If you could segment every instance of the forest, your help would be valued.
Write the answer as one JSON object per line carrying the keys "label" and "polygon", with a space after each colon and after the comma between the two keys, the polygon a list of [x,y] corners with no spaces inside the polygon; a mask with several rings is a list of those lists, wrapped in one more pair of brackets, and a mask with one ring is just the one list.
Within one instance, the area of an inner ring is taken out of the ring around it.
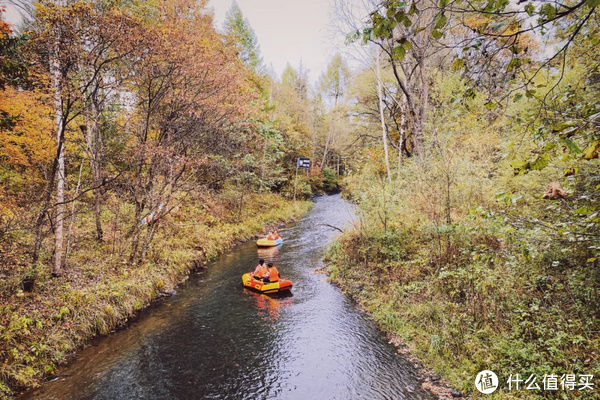
{"label": "forest", "polygon": [[[234,1],[222,27],[216,25],[207,0],[44,0],[34,4],[16,1],[26,17],[20,27],[7,24],[0,4],[0,361],[0,399],[38,385],[90,338],[109,333],[226,249],[278,224],[297,219],[311,207],[311,196],[339,191],[357,206],[358,221],[332,244],[326,255],[328,277],[359,303],[381,327],[426,365],[466,395],[478,396],[472,381],[478,371],[489,369],[506,378],[511,374],[600,375],[600,100],[600,0],[555,2],[488,0],[395,0],[335,1],[332,25],[346,40],[315,83],[302,65],[288,66],[278,77],[263,59],[256,34]],[[500,390],[492,398],[550,398],[557,393]],[[560,398],[596,399],[595,392],[574,389]],[[311,170],[297,172],[296,157],[311,158]]]}

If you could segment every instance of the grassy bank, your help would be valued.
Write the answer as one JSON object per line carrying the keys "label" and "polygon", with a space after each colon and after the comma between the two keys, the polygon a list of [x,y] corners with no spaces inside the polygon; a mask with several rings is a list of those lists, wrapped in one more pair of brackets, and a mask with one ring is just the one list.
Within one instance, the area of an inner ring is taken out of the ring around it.
{"label": "grassy bank", "polygon": [[477,399],[484,396],[475,390],[474,381],[479,370],[490,369],[499,376],[501,390],[485,397],[494,399],[535,398],[595,399],[598,391],[561,391],[559,382],[559,392],[523,390],[507,392],[507,380],[510,374],[519,374],[523,380],[533,374],[541,387],[543,375],[584,374],[600,375],[599,355],[597,273],[590,273],[582,254],[561,251],[561,246],[552,246],[537,254],[530,254],[500,234],[476,229],[476,221],[453,226],[450,231],[440,234],[422,226],[409,229],[392,228],[386,231],[361,227],[346,233],[329,249],[327,259],[330,278],[348,294],[355,298],[383,329],[408,347],[427,369],[432,369],[465,394]]}
{"label": "grassy bank", "polygon": [[[126,241],[112,240],[102,245],[89,239],[74,243],[64,275],[59,278],[51,278],[49,269],[43,267],[38,271],[34,290],[29,293],[19,291],[3,298],[0,309],[0,398],[10,398],[17,390],[34,387],[46,376],[53,374],[60,363],[92,337],[109,333],[132,317],[151,302],[187,279],[191,270],[204,264],[237,243],[248,240],[266,228],[297,219],[310,208],[312,203],[305,201],[295,203],[273,194],[248,194],[241,209],[230,193],[211,198],[187,200],[165,218],[161,220],[151,247],[143,263],[138,266],[127,264],[128,247]],[[106,236],[119,235],[119,224],[107,229]],[[106,227],[117,216],[107,214]],[[83,230],[89,221],[83,221],[79,228]]]}

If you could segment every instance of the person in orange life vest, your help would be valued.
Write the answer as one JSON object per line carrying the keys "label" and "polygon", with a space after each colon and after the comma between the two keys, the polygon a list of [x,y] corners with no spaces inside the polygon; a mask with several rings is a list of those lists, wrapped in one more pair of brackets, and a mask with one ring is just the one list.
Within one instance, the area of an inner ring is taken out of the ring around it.
{"label": "person in orange life vest", "polygon": [[276,240],[280,239],[280,237],[277,231],[275,231],[274,234],[274,239]]}
{"label": "person in orange life vest", "polygon": [[267,236],[267,240],[275,240],[275,238],[273,234],[273,232],[269,232],[269,234]]}
{"label": "person in orange life vest", "polygon": [[256,267],[253,273],[254,278],[259,279],[264,279],[266,276],[268,272],[268,268],[265,264],[265,262],[263,258],[259,259],[259,263]]}
{"label": "person in orange life vest", "polygon": [[279,274],[277,269],[272,263],[268,263],[268,270],[265,279],[265,281],[270,282],[275,282],[279,281]]}

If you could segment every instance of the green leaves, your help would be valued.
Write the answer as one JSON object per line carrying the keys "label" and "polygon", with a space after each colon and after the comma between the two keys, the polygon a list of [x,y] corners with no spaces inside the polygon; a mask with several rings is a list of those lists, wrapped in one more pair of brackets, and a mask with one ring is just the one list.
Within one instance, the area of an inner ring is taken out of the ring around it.
{"label": "green leaves", "polygon": [[431,34],[434,38],[439,40],[443,35],[443,33],[436,29],[434,29]]}
{"label": "green leaves", "polygon": [[398,46],[394,47],[393,51],[393,55],[394,59],[400,61],[404,60],[406,54],[412,47],[412,43],[405,38],[402,38],[399,42]]}
{"label": "green leaves", "polygon": [[410,19],[404,11],[405,10],[399,10],[394,16],[395,21],[405,26],[405,27],[409,27],[412,25],[412,21]]}
{"label": "green leaves", "polygon": [[588,0],[585,4],[591,8],[598,7],[596,6],[600,5],[600,0]]}
{"label": "green leaves", "polygon": [[406,52],[405,48],[401,45],[399,46],[394,47],[393,52],[393,56],[395,60],[401,61],[404,59]]}
{"label": "green leaves", "polygon": [[485,104],[486,109],[491,110],[493,110],[497,108],[498,106],[498,104],[494,102],[490,101]]}
{"label": "green leaves", "polygon": [[456,58],[458,59],[455,59],[452,65],[452,68],[455,70],[460,70],[464,68],[465,66],[465,60],[461,58]]}
{"label": "green leaves", "polygon": [[546,21],[554,19],[556,16],[557,11],[555,7],[551,4],[550,3],[546,3],[541,7],[539,12],[542,17],[542,19]]}
{"label": "green leaves", "polygon": [[442,28],[447,24],[448,20],[444,13],[443,12],[439,14],[438,14],[435,19],[435,29],[439,29],[438,30]]}
{"label": "green leaves", "polygon": [[506,66],[506,68],[505,66],[506,71],[511,71],[517,68],[521,65],[521,60],[517,58],[512,58]]}
{"label": "green leaves", "polygon": [[414,1],[411,4],[409,11],[409,15],[419,15],[420,12],[419,11]]}
{"label": "green leaves", "polygon": [[528,3],[524,8],[524,9],[527,13],[529,16],[533,16],[535,12],[535,8],[532,3]]}
{"label": "green leaves", "polygon": [[529,162],[529,169],[532,170],[541,170],[545,168],[548,164],[549,160],[549,158],[547,154],[541,154],[533,161]]}
{"label": "green leaves", "polygon": [[402,60],[407,52],[412,48],[412,43],[405,37],[399,40],[398,39],[399,46],[394,47],[394,56],[399,58],[397,59]]}
{"label": "green leaves", "polygon": [[564,145],[568,148],[570,152],[578,154],[581,154],[582,152],[574,141],[568,138],[561,138],[557,141]]}
{"label": "green leaves", "polygon": [[464,98],[473,99],[476,97],[476,93],[474,89],[470,87],[466,89],[463,95]]}
{"label": "green leaves", "polygon": [[516,160],[511,162],[511,166],[513,167],[514,171],[514,175],[523,175],[527,174],[530,170],[542,170],[548,165],[549,161],[549,156],[546,154],[539,154],[535,159],[527,161],[520,161]]}

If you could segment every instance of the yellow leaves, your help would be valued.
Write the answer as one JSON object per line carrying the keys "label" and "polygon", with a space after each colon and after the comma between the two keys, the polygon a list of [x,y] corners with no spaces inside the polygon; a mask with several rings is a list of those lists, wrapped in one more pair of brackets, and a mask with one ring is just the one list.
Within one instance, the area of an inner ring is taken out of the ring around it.
{"label": "yellow leaves", "polygon": [[465,25],[474,28],[478,28],[486,26],[494,20],[491,19],[486,17],[478,16],[473,16],[465,19]]}
{"label": "yellow leaves", "polygon": [[590,160],[599,157],[600,149],[600,140],[596,140],[588,145],[582,152],[582,158],[586,160]]}
{"label": "yellow leaves", "polygon": [[8,87],[0,93],[0,110],[10,123],[0,125],[0,153],[3,157],[2,164],[24,167],[36,166],[51,161],[54,151],[52,108],[44,103],[45,99],[43,95],[37,92],[23,91]]}

